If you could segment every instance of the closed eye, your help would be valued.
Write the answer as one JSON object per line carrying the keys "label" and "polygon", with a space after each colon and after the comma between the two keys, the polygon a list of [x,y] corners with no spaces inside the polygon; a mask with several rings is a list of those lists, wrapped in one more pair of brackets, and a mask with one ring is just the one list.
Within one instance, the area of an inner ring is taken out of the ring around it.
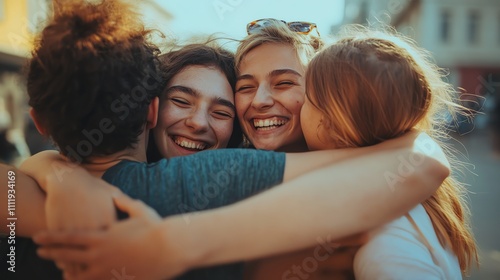
{"label": "closed eye", "polygon": [[187,100],[180,98],[170,98],[170,99],[174,104],[179,105],[182,107],[190,105],[190,104]]}
{"label": "closed eye", "polygon": [[289,86],[296,85],[296,83],[292,81],[281,81],[279,82],[275,85],[279,87],[282,86],[286,86],[284,87]]}
{"label": "closed eye", "polygon": [[247,85],[239,87],[236,90],[236,92],[246,92],[253,88],[253,86]]}
{"label": "closed eye", "polygon": [[224,111],[215,111],[213,112],[216,118],[223,119],[233,119],[233,115],[231,113]]}

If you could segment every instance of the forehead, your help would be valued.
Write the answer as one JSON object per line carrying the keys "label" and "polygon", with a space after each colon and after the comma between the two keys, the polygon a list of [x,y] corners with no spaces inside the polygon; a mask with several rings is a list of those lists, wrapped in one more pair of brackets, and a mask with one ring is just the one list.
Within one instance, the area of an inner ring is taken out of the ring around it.
{"label": "forehead", "polygon": [[273,70],[280,69],[292,69],[302,74],[305,72],[305,66],[301,64],[296,50],[291,45],[279,43],[266,43],[256,47],[247,53],[243,58],[239,66],[239,74],[250,74],[267,73]]}
{"label": "forehead", "polygon": [[188,66],[183,69],[171,79],[167,86],[167,89],[173,86],[182,86],[190,88],[199,93],[201,97],[214,98],[221,98],[233,101],[233,94],[232,89],[224,73],[215,67],[205,66]]}

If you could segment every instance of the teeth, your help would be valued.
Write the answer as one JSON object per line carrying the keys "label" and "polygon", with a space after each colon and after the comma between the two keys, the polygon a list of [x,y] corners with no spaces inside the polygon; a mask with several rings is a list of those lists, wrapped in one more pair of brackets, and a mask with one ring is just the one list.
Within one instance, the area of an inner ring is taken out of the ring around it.
{"label": "teeth", "polygon": [[257,128],[262,129],[266,129],[266,130],[274,128],[276,126],[280,126],[286,123],[287,121],[288,120],[274,118],[272,119],[258,120],[254,119],[254,126]]}
{"label": "teeth", "polygon": [[178,145],[182,147],[191,149],[204,150],[206,147],[206,145],[201,143],[196,143],[184,138],[180,139],[180,137],[175,137],[174,140],[174,142]]}

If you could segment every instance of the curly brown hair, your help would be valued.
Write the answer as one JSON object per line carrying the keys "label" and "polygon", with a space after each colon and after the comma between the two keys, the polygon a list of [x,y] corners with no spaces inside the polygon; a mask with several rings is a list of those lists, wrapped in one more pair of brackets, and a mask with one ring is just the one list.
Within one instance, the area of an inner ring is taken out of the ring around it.
{"label": "curly brown hair", "polygon": [[34,114],[47,135],[53,140],[63,154],[78,162],[87,161],[89,157],[109,155],[133,146],[138,140],[138,136],[144,131],[149,105],[152,99],[160,94],[162,87],[161,76],[158,69],[158,48],[148,40],[152,30],[146,30],[133,6],[116,0],[106,1],[99,3],[90,3],[83,1],[71,1],[58,7],[46,26],[36,38],[28,68],[28,84],[29,104],[34,110]]}

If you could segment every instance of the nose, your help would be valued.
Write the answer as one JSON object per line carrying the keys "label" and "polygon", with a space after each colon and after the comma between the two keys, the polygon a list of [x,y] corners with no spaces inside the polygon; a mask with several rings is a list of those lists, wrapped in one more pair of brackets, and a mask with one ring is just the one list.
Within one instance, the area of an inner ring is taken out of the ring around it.
{"label": "nose", "polygon": [[274,100],[272,96],[272,93],[268,87],[264,86],[259,86],[254,97],[252,101],[252,107],[258,110],[266,109],[272,107],[274,104]]}
{"label": "nose", "polygon": [[192,129],[193,129],[195,133],[203,133],[207,131],[208,131],[209,125],[209,121],[208,119],[209,117],[206,110],[200,108],[191,113],[188,118],[186,118],[185,124]]}

